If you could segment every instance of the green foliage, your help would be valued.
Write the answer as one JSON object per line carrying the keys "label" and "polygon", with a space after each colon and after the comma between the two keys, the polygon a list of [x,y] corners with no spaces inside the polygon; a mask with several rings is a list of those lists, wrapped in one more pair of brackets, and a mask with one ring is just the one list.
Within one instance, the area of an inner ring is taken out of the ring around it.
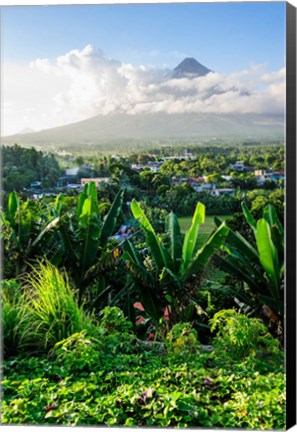
{"label": "green foliage", "polygon": [[140,296],[140,300],[148,314],[157,322],[163,316],[166,306],[169,313],[169,320],[174,323],[181,319],[182,314],[187,313],[188,307],[192,308],[191,304],[197,288],[194,283],[191,291],[187,282],[194,279],[198,281],[210,258],[223,243],[228,233],[228,229],[224,223],[209,237],[203,245],[198,248],[198,233],[199,225],[205,221],[205,206],[198,202],[190,227],[187,231],[182,241],[178,220],[174,213],[170,213],[167,217],[165,223],[166,230],[163,236],[157,235],[139,204],[134,200],[131,205],[133,215],[138,220],[146,238],[146,246],[149,251],[149,255],[138,252],[130,241],[125,241],[125,253],[123,257],[132,276],[134,285]]}
{"label": "green foliage", "polygon": [[65,366],[69,372],[76,373],[82,370],[91,372],[93,368],[97,366],[100,359],[100,355],[101,345],[98,339],[88,334],[87,330],[82,330],[82,331],[75,333],[64,339],[57,342],[51,351],[51,358],[55,357],[58,361],[58,363]]}
{"label": "green foliage", "polygon": [[44,186],[53,186],[61,173],[58,163],[53,155],[40,152],[33,147],[29,149],[21,147],[15,144],[13,147],[3,147],[2,150],[3,174],[3,187],[6,192],[16,191],[20,191],[24,188],[28,188],[31,182],[37,181],[41,181]]}
{"label": "green foliage", "polygon": [[106,253],[106,246],[111,235],[112,235],[118,219],[122,204],[124,191],[119,191],[106,216],[102,220],[99,208],[96,185],[92,182],[85,185],[84,189],[79,197],[76,212],[72,211],[61,218],[59,226],[59,239],[56,249],[56,253],[52,260],[55,264],[64,265],[71,276],[78,290],[79,303],[81,303],[87,287],[98,275],[104,266],[104,262],[110,258],[110,254]]}
{"label": "green foliage", "polygon": [[105,334],[110,334],[118,332],[129,333],[132,329],[132,323],[127,320],[124,315],[122,311],[117,307],[105,307],[101,312],[101,318],[99,324]]}
{"label": "green foliage", "polygon": [[272,353],[276,355],[279,353],[278,346],[278,341],[268,332],[266,327],[259,319],[253,318],[248,318],[246,315],[238,313],[232,309],[227,310],[222,310],[216,313],[210,321],[211,325],[211,331],[217,330],[217,333],[214,342],[215,349],[226,359],[226,358],[234,360],[244,358],[250,355],[256,355],[260,350],[264,351],[266,356]]}
{"label": "green foliage", "polygon": [[199,347],[199,342],[197,336],[197,332],[192,327],[190,323],[179,323],[174,325],[170,331],[166,334],[167,348],[168,350],[176,354],[182,354],[192,352],[196,352]]}
{"label": "green foliage", "polygon": [[42,350],[51,348],[56,343],[67,337],[92,325],[91,317],[88,317],[84,311],[82,306],[78,306],[77,300],[73,291],[70,287],[66,274],[62,274],[57,268],[48,263],[39,263],[39,268],[32,268],[31,272],[27,275],[26,299],[29,316],[30,333],[30,338],[27,343],[35,349]]}
{"label": "green foliage", "polygon": [[166,217],[169,215],[168,211],[162,208],[158,207],[157,207],[153,204],[149,205],[146,201],[139,201],[139,204],[149,220],[150,220],[153,227],[156,232],[160,233],[164,231]]}
{"label": "green foliage", "polygon": [[59,361],[74,373],[78,370],[82,370],[90,372],[100,364],[105,362],[108,357],[121,354],[139,352],[140,346],[136,338],[131,332],[132,324],[124,316],[122,311],[116,307],[107,307],[102,310],[100,322],[93,325],[88,325],[85,329],[57,342],[51,352],[51,356],[57,357]]}
{"label": "green foliage", "polygon": [[243,190],[253,190],[257,188],[257,181],[255,175],[252,173],[243,173],[237,174],[239,173],[233,173],[232,176],[232,186],[236,188],[239,188]]}
{"label": "green foliage", "polygon": [[13,279],[11,280],[4,280],[1,282],[2,300],[2,327],[3,347],[4,355],[9,356],[18,353],[25,347],[27,339],[31,336],[30,321],[30,317],[21,287],[19,283]]}
{"label": "green foliage", "polygon": [[40,255],[40,251],[49,253],[54,246],[52,240],[52,234],[59,222],[59,218],[46,205],[32,201],[22,202],[15,191],[9,195],[8,205],[5,212],[1,211],[2,236],[4,237],[4,276],[8,278],[18,276],[27,270],[28,262]]}
{"label": "green foliage", "polygon": [[[118,159],[93,157],[95,175],[111,175],[116,183],[102,185],[97,191],[94,184],[86,185],[80,196],[24,202],[15,192],[5,199],[1,218],[4,241],[4,275],[10,277],[27,272],[22,278],[2,281],[2,315],[4,356],[3,379],[2,424],[21,424],[162,427],[273,429],[285,429],[285,394],[284,353],[261,321],[228,309],[236,304],[244,311],[249,304],[251,317],[261,308],[276,315],[277,322],[281,321],[283,308],[284,235],[283,224],[283,189],[246,191],[242,219],[228,220],[226,225],[217,220],[217,230],[204,232],[206,206],[209,214],[232,214],[240,209],[241,195],[213,197],[208,193],[197,194],[183,178],[207,175],[212,182],[223,184],[222,173],[230,175],[230,164],[241,160],[260,169],[283,169],[283,148],[279,146],[259,147],[245,145],[241,147],[192,147],[197,158],[189,160],[171,159],[163,164],[160,173],[144,172],[138,175],[129,163],[147,163],[152,157],[145,154]],[[22,151],[16,147],[6,152],[4,188],[21,188],[30,181],[39,179],[50,185],[57,174],[54,163],[34,150]],[[140,228],[124,245],[124,254],[121,260],[122,246],[110,238],[121,222],[131,217],[123,203],[122,185],[126,187],[125,200],[142,199],[141,205],[133,200],[131,210]],[[239,188],[256,188],[254,175],[240,173],[233,180]],[[137,327],[139,339],[135,336],[135,311],[133,305],[139,300],[144,307],[145,324]],[[171,210],[186,215],[194,212],[191,224],[183,235],[176,215]],[[181,148],[154,150],[154,159],[180,154]],[[213,268],[214,256],[229,276],[228,285],[222,286],[223,271]],[[30,168],[32,162],[42,168],[38,179]],[[15,162],[19,156],[29,169],[23,170]],[[200,342],[213,344],[214,349],[208,352]],[[179,185],[171,186],[171,177],[178,177]],[[107,305],[123,305],[123,311],[116,307]],[[209,324],[214,334],[210,340]],[[87,155],[84,162],[92,161]]]}
{"label": "green foliage", "polygon": [[[213,353],[194,352],[159,354],[152,350],[138,349],[126,354],[118,348],[116,356],[107,344],[100,343],[99,338],[79,332],[59,344],[53,356],[49,359],[45,356],[10,359],[4,363],[2,414],[2,424],[10,424],[69,425],[163,427],[241,428],[262,430],[285,429],[285,377],[281,359],[276,358],[271,362],[265,359],[258,361],[252,356],[242,361],[230,359],[229,364],[223,363],[218,368],[213,361]],[[177,335],[184,331],[176,327]],[[186,334],[192,334],[188,328]]]}
{"label": "green foliage", "polygon": [[[216,260],[220,267],[225,271],[233,275],[247,285],[252,296],[251,302],[246,296],[241,297],[241,293],[239,291],[234,294],[244,302],[258,307],[266,305],[273,311],[279,315],[280,320],[282,320],[284,311],[284,230],[273,206],[269,205],[263,210],[263,218],[256,222],[244,202],[242,205],[245,217],[254,234],[256,245],[251,244],[238,232],[230,231],[223,249],[225,252],[224,256],[218,256]],[[218,226],[220,222],[217,218],[216,222]]]}

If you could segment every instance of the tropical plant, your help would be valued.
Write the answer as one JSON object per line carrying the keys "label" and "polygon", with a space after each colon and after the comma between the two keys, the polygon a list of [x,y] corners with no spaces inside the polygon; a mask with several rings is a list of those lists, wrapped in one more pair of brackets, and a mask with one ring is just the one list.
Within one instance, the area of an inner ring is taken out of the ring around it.
{"label": "tropical plant", "polygon": [[[242,209],[245,217],[255,236],[256,248],[250,243],[237,231],[230,230],[225,242],[222,246],[224,253],[216,257],[217,264],[225,271],[231,274],[245,283],[248,288],[248,294],[252,294],[252,306],[257,307],[263,307],[270,316],[272,320],[282,319],[284,312],[284,230],[273,206],[269,205],[264,208],[263,217],[257,221],[253,217],[245,204],[246,203],[242,203]],[[250,297],[239,290],[233,293],[243,302],[247,304],[251,304]],[[221,223],[219,219],[214,218],[218,227]]]}
{"label": "tropical plant", "polygon": [[29,321],[29,314],[20,284],[16,280],[12,279],[10,280],[4,280],[1,282],[2,294],[2,329],[3,345],[4,357],[14,355],[24,348],[27,339],[31,332]]}
{"label": "tropical plant", "polygon": [[249,317],[243,314],[237,312],[233,309],[232,309],[218,311],[210,321],[211,327],[211,331],[217,331],[214,341],[215,348],[225,359],[229,357],[232,361],[257,354],[257,352],[265,350],[266,357],[270,353],[278,355],[280,354],[277,340],[268,332],[266,326],[258,319]]}
{"label": "tropical plant", "polygon": [[48,207],[42,203],[30,200],[25,202],[21,201],[16,192],[12,192],[9,196],[7,210],[1,212],[2,237],[4,238],[4,276],[14,277],[19,275],[27,270],[29,261],[40,255],[40,250],[44,256],[54,246],[50,240],[53,230],[57,227],[59,220],[58,215]]}
{"label": "tropical plant", "polygon": [[[253,430],[285,430],[286,392],[283,355],[270,357],[270,347],[264,346],[262,358],[252,355],[242,360],[226,354],[226,347],[210,352],[188,348],[176,354],[169,350],[162,353],[153,349],[147,349],[147,344],[137,340],[136,349],[131,351],[131,342],[123,332],[109,344],[105,342],[106,335],[97,338],[81,330],[55,346],[53,355],[41,354],[15,357],[3,362],[1,413],[1,424],[16,425],[21,424],[63,426],[119,426],[151,427],[229,429],[239,428]],[[174,328],[174,333],[184,335],[184,328]],[[126,353],[120,344],[128,346],[130,352]],[[221,359],[218,367],[219,355]]]}
{"label": "tropical plant", "polygon": [[189,312],[194,309],[193,302],[204,270],[210,258],[223,243],[229,231],[224,222],[199,249],[198,247],[198,237],[199,225],[205,222],[205,205],[197,203],[190,228],[186,232],[183,240],[177,217],[172,211],[167,217],[165,223],[165,233],[158,236],[138,203],[134,199],[131,204],[131,209],[134,216],[138,221],[145,235],[146,241],[146,249],[139,252],[129,239],[124,243],[125,251],[123,258],[132,277],[132,285],[138,292],[140,300],[148,314],[157,322],[163,316],[165,310],[169,314],[168,318],[170,323],[174,323],[183,316],[185,312]]}
{"label": "tropical plant", "polygon": [[[112,204],[106,216],[102,219],[100,213],[98,202],[97,192],[94,181],[85,186],[79,198],[76,212],[72,211],[60,218],[59,229],[60,241],[56,250],[56,254],[52,259],[53,263],[65,266],[72,278],[78,290],[78,295],[79,303],[81,303],[86,288],[104,266],[109,266],[108,262],[113,259],[113,256],[106,248],[109,238],[113,233],[122,206],[124,190],[120,190]],[[105,290],[104,284],[100,284],[99,295],[101,295]]]}
{"label": "tropical plant", "polygon": [[190,323],[176,323],[172,328],[166,335],[166,344],[168,351],[172,352],[176,354],[180,353],[183,354],[191,352],[196,352],[200,344],[198,340],[197,333]]}

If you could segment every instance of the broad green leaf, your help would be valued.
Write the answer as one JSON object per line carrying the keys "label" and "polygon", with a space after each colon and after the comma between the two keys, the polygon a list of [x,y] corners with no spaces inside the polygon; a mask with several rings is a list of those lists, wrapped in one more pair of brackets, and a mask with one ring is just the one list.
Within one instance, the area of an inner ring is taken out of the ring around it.
{"label": "broad green leaf", "polygon": [[116,196],[108,213],[104,221],[101,229],[100,240],[100,246],[103,247],[106,243],[109,237],[112,235],[118,218],[122,207],[124,192],[124,190],[120,190]]}
{"label": "broad green leaf", "polygon": [[214,221],[217,228],[224,222],[216,216],[214,216]]}
{"label": "broad green leaf", "polygon": [[[82,231],[83,237],[82,247],[81,262],[81,266],[82,274],[93,264],[96,258],[97,253],[99,244],[99,240],[100,228],[99,221],[94,219],[95,218],[90,217],[86,226]],[[88,199],[87,201],[91,208],[91,204]]]}
{"label": "broad green leaf", "polygon": [[238,232],[234,232],[230,230],[226,240],[226,245],[231,247],[234,248],[240,252],[240,254],[244,256],[246,260],[252,261],[254,263],[259,264],[259,256],[257,250]]}
{"label": "broad green leaf", "polygon": [[271,232],[271,238],[279,253],[279,259],[282,255],[282,260],[283,258],[284,260],[282,251],[284,250],[284,229],[278,217],[274,207],[271,205],[269,205],[264,208],[263,215],[264,219],[267,221],[270,226]]}
{"label": "broad green leaf", "polygon": [[263,277],[263,270],[260,262],[258,252],[256,258],[247,256],[247,251],[243,248],[235,248],[225,243],[225,244],[221,246],[221,249],[229,254],[235,262],[236,259],[238,266],[242,267],[244,272],[249,274],[250,277],[254,280],[258,280],[260,281]]}
{"label": "broad green leaf", "polygon": [[195,252],[198,238],[198,232],[200,224],[204,223],[205,219],[205,206],[201,203],[197,203],[195,211],[192,220],[191,226],[186,232],[184,239],[182,251],[183,267],[184,269],[188,267],[189,264],[192,259]]}
{"label": "broad green leaf", "polygon": [[246,266],[243,266],[241,262],[237,261],[239,260],[232,255],[224,257],[224,258],[220,256],[216,256],[215,260],[217,265],[225,272],[233,275],[239,279],[247,283],[250,288],[255,295],[262,291],[263,286],[263,292],[267,293],[268,292],[266,288],[266,282],[262,274],[260,279],[252,277],[252,275],[247,271]]}
{"label": "broad green leaf", "polygon": [[279,279],[279,265],[277,251],[272,241],[270,228],[268,222],[264,219],[260,219],[257,223],[256,239],[258,248],[260,261],[263,267],[272,283],[274,292],[276,296],[279,289],[280,280]]}
{"label": "broad green leaf", "polygon": [[194,274],[197,274],[204,269],[209,260],[213,255],[221,246],[225,241],[229,232],[229,228],[226,225],[224,221],[221,226],[213,233],[201,249],[199,249],[190,264],[186,269],[183,275],[184,281]]}
{"label": "broad green leaf", "polygon": [[20,201],[18,196],[16,192],[11,192],[9,196],[8,204],[8,208],[10,220],[12,222],[14,222],[15,216],[20,206]]}
{"label": "broad green leaf", "polygon": [[162,271],[163,267],[166,267],[166,259],[159,240],[153,228],[145,215],[143,211],[134,198],[131,204],[131,209],[134,216],[139,222],[141,227],[143,228],[145,232],[147,245],[149,248],[153,258],[155,262],[158,273]]}
{"label": "broad green leaf", "polygon": [[78,201],[77,213],[78,221],[80,217],[82,212],[83,205],[85,200],[88,196],[88,184],[85,184],[83,189],[79,196]]}
{"label": "broad green leaf", "polygon": [[157,320],[162,316],[161,297],[162,293],[159,291],[159,287],[151,273],[144,268],[142,264],[135,262],[133,258],[127,250],[123,255],[123,259],[125,260],[130,272],[135,277],[134,283],[135,289],[140,293],[141,302],[148,313]]}
{"label": "broad green leaf", "polygon": [[[129,256],[133,258],[133,259],[138,265],[142,265],[141,257],[140,256],[138,252],[132,243],[127,239],[124,243],[124,249],[127,253],[128,251]],[[125,252],[122,256],[123,260],[126,257]]]}
{"label": "broad green leaf", "polygon": [[264,218],[269,224],[271,226],[275,225],[277,228],[279,232],[282,237],[284,236],[284,229],[278,217],[275,209],[274,206],[270,205],[268,205],[264,208],[263,212],[263,216]]}
{"label": "broad green leaf", "polygon": [[60,216],[62,207],[62,204],[65,198],[64,195],[60,194],[56,197],[55,201],[54,210],[54,211],[57,216]]}
{"label": "broad green leaf", "polygon": [[181,258],[182,248],[181,239],[180,228],[177,216],[172,212],[166,217],[165,223],[165,227],[167,236],[169,243],[169,252],[174,263],[176,268],[178,268],[180,264]]}
{"label": "broad green leaf", "polygon": [[36,246],[37,243],[43,238],[46,233],[53,229],[58,225],[60,221],[60,217],[56,217],[47,224],[41,232],[36,238],[33,242],[32,245],[32,246]]}
{"label": "broad green leaf", "polygon": [[255,220],[251,214],[249,210],[244,202],[242,202],[241,205],[244,215],[248,223],[255,233],[257,226],[257,224]]}
{"label": "broad green leaf", "polygon": [[97,190],[95,182],[91,181],[88,185],[88,195],[91,199],[92,203],[92,212],[96,213],[97,216],[99,214],[98,197]]}

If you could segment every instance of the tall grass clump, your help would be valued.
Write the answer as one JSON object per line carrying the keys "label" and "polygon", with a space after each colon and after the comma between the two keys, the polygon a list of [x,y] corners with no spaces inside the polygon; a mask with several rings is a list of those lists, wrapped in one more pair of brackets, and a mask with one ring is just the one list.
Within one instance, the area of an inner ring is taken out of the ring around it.
{"label": "tall grass clump", "polygon": [[66,273],[62,273],[54,266],[47,262],[42,264],[40,261],[38,269],[34,268],[27,276],[27,281],[29,288],[27,292],[28,300],[28,307],[30,315],[30,324],[32,331],[32,341],[37,349],[48,349],[54,346],[58,342],[68,337],[73,334],[92,327],[92,318],[83,310],[83,305],[79,306],[74,292],[71,287]]}

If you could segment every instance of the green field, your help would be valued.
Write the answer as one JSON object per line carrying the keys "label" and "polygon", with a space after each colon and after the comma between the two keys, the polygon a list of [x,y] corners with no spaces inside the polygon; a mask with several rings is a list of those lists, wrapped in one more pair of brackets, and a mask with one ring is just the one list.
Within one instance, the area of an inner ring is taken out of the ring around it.
{"label": "green field", "polygon": [[[199,243],[205,241],[211,233],[215,227],[214,219],[214,215],[210,216],[206,216],[205,219],[205,223],[200,225],[199,230],[199,236],[200,240]],[[191,224],[192,216],[183,216],[178,218],[182,234],[186,232],[185,231],[189,228]],[[232,216],[226,215],[216,215],[217,217],[223,221],[228,219]]]}

